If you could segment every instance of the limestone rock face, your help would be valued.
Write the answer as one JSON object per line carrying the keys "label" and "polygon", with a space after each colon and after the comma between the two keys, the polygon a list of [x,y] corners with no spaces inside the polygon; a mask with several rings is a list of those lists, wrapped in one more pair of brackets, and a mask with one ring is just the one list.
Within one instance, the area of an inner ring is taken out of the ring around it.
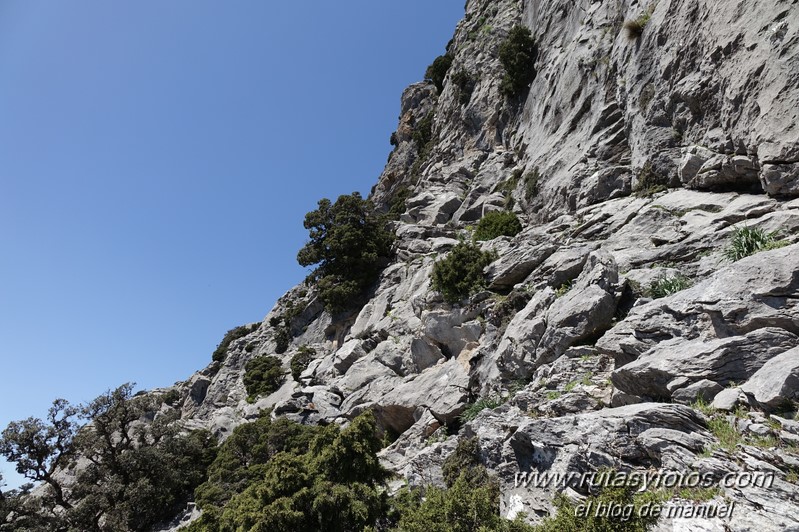
{"label": "limestone rock face", "polygon": [[[736,503],[735,519],[658,523],[661,530],[698,529],[766,532],[799,529],[799,489],[787,480],[799,467],[790,401],[797,401],[799,314],[799,10],[792,0],[659,0],[640,36],[629,38],[622,23],[643,15],[648,4],[633,1],[557,0],[469,0],[448,49],[453,61],[440,93],[431,82],[414,83],[402,95],[394,148],[370,195],[377,207],[394,214],[395,253],[361,307],[335,317],[324,311],[313,285],[290,289],[251,333],[231,343],[224,358],[174,386],[186,426],[209,428],[222,438],[266,410],[304,423],[345,424],[365,410],[374,411],[382,431],[398,438],[381,452],[383,463],[411,485],[442,484],[441,465],[462,437],[478,437],[483,462],[501,481],[501,514],[511,517],[525,511],[532,523],[551,513],[558,492],[579,498],[589,493],[577,483],[547,486],[519,485],[519,474],[593,472],[605,466],[624,471],[682,470],[718,475],[742,471],[774,471],[777,479],[771,488],[721,488],[716,500]],[[505,209],[519,216],[522,232],[479,243],[498,256],[485,270],[485,285],[459,304],[448,304],[430,285],[430,271],[487,212]],[[499,47],[518,23],[530,28],[538,46],[535,80],[515,98],[503,94]],[[247,362],[262,355],[278,356],[287,375],[280,389],[249,404],[242,380]],[[733,263],[723,253],[742,228],[759,229],[779,243]],[[739,433],[741,442],[723,450],[712,429],[724,421]],[[308,348],[315,353],[296,381],[290,375],[292,357]]]}

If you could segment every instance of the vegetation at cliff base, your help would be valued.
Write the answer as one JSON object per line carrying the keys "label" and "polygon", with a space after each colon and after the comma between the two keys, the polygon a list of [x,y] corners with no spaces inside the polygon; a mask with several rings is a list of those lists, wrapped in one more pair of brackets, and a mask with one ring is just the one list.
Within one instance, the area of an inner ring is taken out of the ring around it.
{"label": "vegetation at cliff base", "polygon": [[479,246],[468,242],[460,242],[453,248],[445,258],[435,262],[431,276],[431,285],[433,289],[441,293],[446,301],[453,303],[460,301],[478,291],[485,286],[484,268],[496,259],[496,253],[482,251]]}
{"label": "vegetation at cliff base", "polygon": [[534,80],[537,74],[535,63],[538,51],[537,46],[530,30],[523,26],[515,26],[501,45],[499,49],[499,59],[505,70],[505,74],[502,80],[500,88],[504,94],[513,97],[521,95],[530,85]]}
{"label": "vegetation at cliff base", "polygon": [[362,530],[377,523],[379,518],[387,513],[388,498],[382,486],[388,475],[380,464],[376,454],[380,447],[375,420],[371,412],[366,412],[342,430],[335,425],[324,427],[309,427],[285,420],[270,421],[268,417],[240,426],[222,446],[217,459],[209,468],[209,480],[197,489],[197,503],[203,511],[202,517],[188,528],[189,532],[211,532],[233,530],[274,530],[283,531],[306,530],[344,531]]}
{"label": "vegetation at cliff base", "polygon": [[475,240],[480,241],[491,240],[500,236],[514,236],[522,230],[522,226],[516,214],[510,211],[492,211],[485,214],[478,223],[473,236]]}
{"label": "vegetation at cliff base", "polygon": [[394,236],[389,227],[387,219],[376,211],[370,200],[364,200],[357,191],[349,195],[341,195],[334,204],[328,199],[319,200],[317,209],[306,214],[303,226],[309,231],[310,240],[298,253],[297,260],[301,266],[316,266],[309,276],[308,281],[316,286],[327,310],[335,314],[350,309],[362,299],[366,292],[377,280],[390,255]]}
{"label": "vegetation at cliff base", "polygon": [[[83,406],[74,406],[63,400],[55,400],[45,420],[33,418],[10,423],[0,438],[0,454],[16,465],[18,471],[29,480],[43,484],[35,496],[17,492],[3,498],[0,516],[5,512],[6,517],[0,525],[0,530],[30,531],[47,530],[74,530],[104,532],[118,532],[147,530],[159,521],[173,516],[177,508],[186,502],[195,488],[204,480],[207,466],[215,459],[216,441],[207,431],[182,431],[176,410],[161,411],[161,401],[152,395],[132,396],[133,385],[127,384],[102,395]],[[91,421],[81,428],[79,421]]]}

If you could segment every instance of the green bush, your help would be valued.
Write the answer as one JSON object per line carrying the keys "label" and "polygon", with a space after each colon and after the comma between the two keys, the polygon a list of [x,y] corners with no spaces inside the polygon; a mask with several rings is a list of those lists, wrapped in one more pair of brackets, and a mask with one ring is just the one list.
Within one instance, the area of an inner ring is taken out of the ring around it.
{"label": "green bush", "polygon": [[515,532],[534,532],[534,528],[523,523],[522,518],[512,522],[499,516],[499,484],[496,478],[491,477],[486,469],[479,461],[479,449],[476,438],[460,440],[454,453],[445,460],[442,469],[447,489],[428,487],[424,489],[403,490],[391,501],[394,508],[394,513],[399,516],[397,527],[390,529],[405,532],[484,532],[488,531]]}
{"label": "green bush", "polygon": [[506,72],[501,83],[501,90],[507,95],[513,97],[521,95],[530,85],[534,80],[537,74],[535,63],[537,56],[537,46],[530,30],[523,26],[515,26],[510,32],[507,38],[499,48],[499,58]]}
{"label": "green bush", "polygon": [[538,168],[535,168],[529,172],[525,174],[524,178],[525,188],[525,199],[528,203],[534,198],[538,195],[539,189],[539,180],[540,178]]}
{"label": "green bush", "polygon": [[595,509],[601,504],[605,507],[630,508],[630,517],[623,519],[613,515],[607,515],[593,510],[586,512],[586,516],[581,515],[565,496],[560,495],[554,500],[557,511],[556,516],[548,518],[535,530],[539,532],[645,532],[657,522],[660,517],[652,516],[652,512],[640,511],[647,504],[656,504],[662,501],[661,497],[650,492],[637,493],[638,486],[632,484],[620,487],[614,487],[611,482],[611,486],[604,487],[599,495],[589,496],[581,505],[591,504],[590,508]]}
{"label": "green bush", "polygon": [[[377,454],[381,444],[376,436],[377,428],[372,414],[367,411],[342,430],[333,425],[320,429],[309,429],[292,422],[284,422],[284,429],[292,429],[283,450],[265,445],[265,433],[273,433],[272,427],[279,422],[265,422],[253,427],[241,438],[234,433],[237,440],[231,448],[225,443],[219,454],[220,459],[211,466],[210,481],[198,489],[198,504],[203,510],[203,516],[188,528],[188,532],[218,532],[230,530],[270,530],[283,531],[306,530],[324,530],[333,532],[359,530],[374,526],[387,509],[387,499],[383,485],[388,473],[380,466]],[[312,440],[307,438],[314,430]]]}
{"label": "green bush", "polygon": [[415,123],[412,134],[412,138],[416,145],[419,159],[424,159],[429,153],[433,139],[433,126],[434,112],[431,111],[420,120]]}
{"label": "green bush", "polygon": [[250,400],[262,395],[265,396],[275,392],[282,384],[284,376],[280,359],[273,356],[260,356],[249,360],[245,366],[245,373],[243,377],[243,381]]}
{"label": "green bush", "polygon": [[[85,405],[76,408],[64,400],[55,401],[45,420],[33,418],[10,423],[0,437],[0,455],[15,463],[18,471],[30,480],[40,483],[36,494],[27,495],[26,488],[4,501],[0,498],[0,530],[89,530],[99,532],[125,532],[151,529],[154,524],[173,516],[176,508],[185,505],[194,489],[204,480],[209,464],[215,459],[216,440],[207,430],[187,431],[179,422],[179,413],[174,410],[155,416],[162,404],[162,398],[155,394],[132,395],[133,384],[126,384],[114,390],[110,390]],[[88,423],[81,427],[77,419]],[[143,419],[151,419],[149,423],[139,423]]]}
{"label": "green bush", "polygon": [[450,252],[445,258],[435,263],[431,275],[431,285],[433,289],[441,293],[446,301],[453,303],[457,302],[471,295],[485,286],[485,281],[483,269],[496,259],[496,254],[492,252],[484,252],[474,243],[460,242]]}
{"label": "green bush", "polygon": [[634,192],[636,196],[643,197],[651,196],[657,193],[668,190],[669,181],[668,177],[657,173],[650,162],[646,162],[640,171]]}
{"label": "green bush", "polygon": [[400,216],[405,212],[406,201],[411,195],[411,190],[406,186],[404,186],[395,192],[389,204],[388,217],[392,220],[399,220]]}
{"label": "green bush", "polygon": [[231,343],[257,330],[260,325],[261,324],[258,323],[247,326],[240,326],[230,330],[226,333],[222,340],[218,345],[212,355],[212,360],[220,362],[224,360]]}
{"label": "green bush", "polygon": [[650,8],[636,19],[625,21],[624,27],[627,32],[627,35],[630,40],[638,39],[642,34],[646,26],[650,21],[653,10],[654,9]]}
{"label": "green bush", "polygon": [[291,373],[294,380],[298,383],[301,374],[308,366],[316,354],[316,350],[306,346],[300,346],[297,353],[292,356],[290,363]]}
{"label": "green bush", "polygon": [[761,229],[745,226],[736,230],[728,247],[724,250],[723,254],[725,258],[731,261],[736,261],[761,251],[765,251],[782,247],[788,245],[787,241],[777,239],[777,232],[767,233]]}
{"label": "green bush", "polygon": [[471,97],[476,86],[476,81],[467,71],[460,69],[451,76],[452,83],[457,86],[459,90],[458,98],[461,105],[467,105],[471,99]]}
{"label": "green bush", "polygon": [[327,199],[319,200],[318,209],[305,214],[304,227],[309,230],[310,241],[299,251],[297,258],[301,266],[317,265],[307,280],[316,285],[326,309],[333,314],[351,309],[362,300],[365,293],[377,280],[390,255],[394,236],[385,217],[377,213],[371,201],[362,199],[359,193],[355,192],[350,195],[341,195],[334,204]]}
{"label": "green bush", "polygon": [[508,211],[491,211],[483,216],[479,222],[474,233],[474,239],[480,241],[491,240],[500,236],[514,236],[522,230],[522,225],[515,213]]}
{"label": "green bush", "polygon": [[437,57],[432,64],[428,66],[425,75],[425,79],[433,82],[438,92],[441,93],[444,86],[444,81],[453,61],[453,56],[448,53],[447,54]]}
{"label": "green bush", "polygon": [[668,296],[685,289],[691,286],[691,281],[686,277],[681,275],[677,275],[673,277],[661,277],[651,283],[646,293],[651,298],[656,299]]}

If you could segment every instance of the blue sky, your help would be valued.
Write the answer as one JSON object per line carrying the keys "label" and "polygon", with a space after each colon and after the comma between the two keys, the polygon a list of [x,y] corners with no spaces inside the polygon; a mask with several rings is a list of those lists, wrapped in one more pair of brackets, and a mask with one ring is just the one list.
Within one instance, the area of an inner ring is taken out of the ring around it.
{"label": "blue sky", "polygon": [[[426,66],[443,50],[463,12],[464,0],[297,2],[170,0],[40,2],[5,0],[0,5],[0,377],[0,425],[32,415],[41,417],[56,396],[80,403],[124,382],[137,382],[139,388],[167,386],[204,367],[225,331],[243,323],[260,321],[278,297],[306,275],[294,260],[307,235],[301,224],[305,212],[313,209],[318,199],[356,191],[367,194],[385,164],[404,86],[421,79]],[[12,486],[18,483],[10,465],[0,463],[0,470]]]}

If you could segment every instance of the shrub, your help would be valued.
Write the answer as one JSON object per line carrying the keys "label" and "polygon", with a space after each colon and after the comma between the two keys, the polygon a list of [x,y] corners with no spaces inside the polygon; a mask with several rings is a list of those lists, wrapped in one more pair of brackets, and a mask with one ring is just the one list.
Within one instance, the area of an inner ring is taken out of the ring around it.
{"label": "shrub", "polygon": [[606,513],[602,512],[590,511],[580,514],[564,495],[560,495],[554,500],[557,511],[555,516],[546,519],[535,531],[541,532],[588,531],[595,532],[645,532],[658,521],[659,517],[653,512],[642,511],[645,505],[659,503],[662,499],[659,495],[649,492],[637,493],[638,487],[632,483],[617,488],[615,483],[609,483],[598,495],[590,496],[580,504],[586,508],[630,508],[630,516],[622,519],[610,512]]}
{"label": "shrub", "polygon": [[777,240],[777,232],[767,233],[761,229],[744,226],[736,230],[728,247],[724,250],[723,254],[725,258],[731,261],[736,261],[761,251],[765,251],[786,246],[789,242],[782,240]]}
{"label": "shrub", "polygon": [[284,353],[288,349],[291,339],[290,328],[286,325],[281,325],[276,328],[275,331],[274,339],[276,343],[275,349],[275,353],[280,354]]}
{"label": "shrub", "polygon": [[654,299],[656,299],[668,296],[685,289],[691,286],[691,281],[686,277],[681,275],[677,275],[673,277],[662,277],[652,282],[647,290],[647,294]]}
{"label": "shrub", "polygon": [[628,38],[632,40],[638,39],[642,34],[644,29],[650,20],[653,11],[651,8],[636,19],[625,21],[624,25]]}
{"label": "shrub", "polygon": [[459,103],[462,105],[467,105],[471,99],[471,97],[476,86],[476,81],[467,71],[460,69],[451,76],[451,81],[459,88]]}
{"label": "shrub", "polygon": [[479,461],[479,449],[476,438],[460,440],[454,453],[445,460],[441,469],[448,489],[429,487],[425,489],[404,490],[392,501],[395,511],[399,516],[398,526],[391,529],[406,532],[476,532],[480,531],[515,532],[532,532],[534,528],[523,523],[523,515],[514,522],[501,518],[499,514],[499,484],[496,478],[491,477],[486,469]]}
{"label": "shrub", "polygon": [[650,162],[646,162],[640,171],[634,192],[638,197],[647,197],[663,191],[667,190],[669,182],[668,177],[663,176],[656,172]]}
{"label": "shrub", "polygon": [[485,284],[483,269],[496,259],[496,254],[492,252],[483,252],[477,245],[460,241],[445,258],[435,263],[431,275],[431,285],[433,289],[441,293],[446,301],[452,303],[457,302],[483,288]]}
{"label": "shrub", "polygon": [[212,355],[212,360],[220,362],[224,360],[231,343],[257,330],[260,324],[256,323],[248,326],[240,326],[230,330],[226,333],[222,340],[218,345]]}
{"label": "shrub", "polygon": [[540,178],[538,168],[534,168],[524,176],[525,190],[525,199],[528,203],[534,198],[538,195],[539,189],[539,180]]}
{"label": "shrub", "polygon": [[[333,424],[323,429],[307,429],[293,422],[284,422],[285,428],[295,427],[294,444],[300,436],[303,441],[282,452],[260,452],[258,456],[251,456],[249,441],[257,441],[263,450],[264,426],[253,427],[247,436],[228,452],[227,441],[219,454],[226,462],[212,464],[210,478],[222,480],[216,485],[227,494],[215,505],[212,499],[198,496],[198,503],[203,510],[203,516],[189,527],[187,531],[202,532],[229,530],[325,530],[331,532],[361,530],[376,524],[381,515],[386,513],[386,496],[382,485],[387,476],[376,455],[380,442],[375,436],[376,426],[372,413],[368,412],[357,418],[343,431]],[[202,494],[213,492],[214,485],[208,483],[202,487]],[[232,479],[233,485],[224,485],[224,478]],[[307,439],[310,430],[316,432],[312,440]],[[239,450],[246,455],[240,459]],[[236,472],[227,478],[231,470]]]}
{"label": "shrub", "polygon": [[361,300],[364,294],[377,280],[390,255],[394,236],[389,229],[388,222],[385,217],[377,213],[371,201],[362,199],[359,193],[355,192],[350,195],[341,195],[333,205],[328,199],[319,200],[318,209],[305,215],[304,227],[309,230],[310,241],[299,251],[297,258],[301,266],[317,265],[307,280],[316,285],[321,299],[329,312],[336,313],[350,309]]}
{"label": "shrub", "polygon": [[428,66],[425,75],[425,79],[433,82],[438,92],[441,93],[443,89],[445,78],[453,62],[453,56],[449,53],[448,53],[436,58],[431,65]]}
{"label": "shrub", "polygon": [[405,212],[406,201],[411,195],[411,190],[406,186],[403,187],[396,191],[396,192],[391,199],[388,212],[388,218],[392,220],[399,220],[400,216]]}
{"label": "shrub", "polygon": [[522,225],[515,213],[508,211],[491,211],[483,216],[479,222],[474,233],[474,238],[479,241],[491,240],[500,236],[514,236],[522,230]]}
{"label": "shrub", "polygon": [[306,346],[300,346],[298,352],[292,356],[290,363],[291,373],[294,380],[298,383],[301,374],[308,366],[316,354],[316,350]]}
{"label": "shrub", "polygon": [[499,58],[506,72],[501,83],[501,89],[507,96],[517,96],[530,86],[536,76],[535,62],[537,57],[537,46],[530,30],[522,26],[515,26],[500,47],[499,52]]}
{"label": "shrub", "polygon": [[280,360],[276,357],[272,356],[260,356],[250,360],[245,366],[245,373],[243,377],[243,381],[250,400],[261,395],[268,395],[279,389],[283,381],[283,372]]}
{"label": "shrub", "polygon": [[415,123],[412,135],[412,139],[416,143],[417,153],[420,159],[424,159],[428,154],[433,137],[432,129],[433,125],[434,112],[431,111],[420,120]]}

